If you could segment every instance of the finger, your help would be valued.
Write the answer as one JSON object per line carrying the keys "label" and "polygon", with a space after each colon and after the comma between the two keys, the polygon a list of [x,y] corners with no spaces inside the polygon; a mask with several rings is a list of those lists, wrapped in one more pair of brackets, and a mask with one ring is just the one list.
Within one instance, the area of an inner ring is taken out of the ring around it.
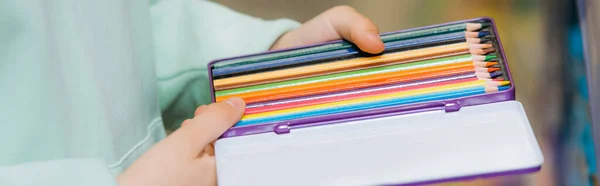
{"label": "finger", "polygon": [[183,146],[193,154],[197,154],[203,151],[205,146],[215,140],[236,123],[240,120],[243,115],[245,108],[245,104],[243,100],[239,98],[231,98],[225,101],[211,104],[202,109],[202,112],[196,116],[187,124],[170,135],[174,138],[177,138],[178,143],[187,144]]}
{"label": "finger", "polygon": [[343,38],[356,44],[362,51],[374,54],[380,53],[384,50],[385,46],[379,36],[379,31],[376,25],[369,19],[358,12],[354,9],[348,6],[339,6],[331,9],[324,13],[325,17],[339,35]]}
{"label": "finger", "polygon": [[182,126],[189,124],[192,120],[191,119],[187,119],[183,121],[181,125]]}
{"label": "finger", "polygon": [[194,113],[194,116],[196,116],[202,112],[202,110],[203,110],[208,106],[204,105],[202,105],[198,107],[197,108]]}

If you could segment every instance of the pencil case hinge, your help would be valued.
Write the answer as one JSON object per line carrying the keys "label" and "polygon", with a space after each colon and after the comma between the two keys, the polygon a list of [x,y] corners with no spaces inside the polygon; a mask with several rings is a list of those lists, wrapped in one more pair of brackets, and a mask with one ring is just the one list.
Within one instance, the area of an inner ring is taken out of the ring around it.
{"label": "pencil case hinge", "polygon": [[273,128],[273,132],[275,132],[277,134],[286,134],[290,133],[290,122],[286,122],[284,123],[276,124]]}
{"label": "pencil case hinge", "polygon": [[445,113],[446,112],[455,112],[460,110],[461,109],[461,105],[459,101],[453,101],[449,102],[446,102],[444,106]]}

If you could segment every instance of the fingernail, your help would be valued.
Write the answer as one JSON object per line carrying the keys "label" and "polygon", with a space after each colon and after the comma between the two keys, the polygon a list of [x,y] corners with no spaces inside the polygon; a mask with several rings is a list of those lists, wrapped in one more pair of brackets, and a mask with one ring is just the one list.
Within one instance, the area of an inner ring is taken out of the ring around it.
{"label": "fingernail", "polygon": [[245,103],[243,99],[235,97],[231,98],[230,98],[225,101],[227,103],[233,107],[240,110],[244,108],[245,107]]}
{"label": "fingernail", "polygon": [[379,34],[373,32],[369,32],[367,35],[367,38],[370,40],[381,40]]}

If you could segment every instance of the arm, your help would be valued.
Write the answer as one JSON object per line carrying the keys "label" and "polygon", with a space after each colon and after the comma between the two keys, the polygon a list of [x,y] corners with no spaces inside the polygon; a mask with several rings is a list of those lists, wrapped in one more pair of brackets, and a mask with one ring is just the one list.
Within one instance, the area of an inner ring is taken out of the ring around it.
{"label": "arm", "polygon": [[293,20],[283,19],[267,21],[244,15],[209,1],[183,0],[158,1],[152,5],[151,12],[153,27],[153,35],[155,43],[155,54],[159,93],[159,99],[165,123],[170,130],[178,127],[173,125],[193,116],[193,112],[196,107],[210,102],[209,89],[207,71],[207,65],[211,60],[245,54],[267,51],[282,34],[301,25]]}
{"label": "arm", "polygon": [[112,176],[109,172],[106,165],[99,160],[87,159],[71,159],[67,160],[59,160],[43,162],[36,162],[4,167],[0,167],[0,185],[29,186],[36,186],[40,185],[49,186],[83,185],[90,186],[117,186],[114,176]]}

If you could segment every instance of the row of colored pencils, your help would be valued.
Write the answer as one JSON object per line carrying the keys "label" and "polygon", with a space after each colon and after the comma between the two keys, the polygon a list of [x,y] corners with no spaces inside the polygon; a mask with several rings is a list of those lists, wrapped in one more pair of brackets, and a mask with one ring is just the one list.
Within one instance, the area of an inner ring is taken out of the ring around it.
{"label": "row of colored pencils", "polygon": [[504,78],[503,65],[496,52],[494,36],[490,31],[488,23],[465,23],[384,35],[382,36],[386,49],[381,55],[365,56],[353,45],[346,42],[336,43],[221,62],[212,66],[213,83],[216,101],[222,101],[232,97],[242,97],[247,103],[246,114],[236,126],[246,126],[326,116],[408,104],[485,94],[505,90],[510,87],[510,81]]}

